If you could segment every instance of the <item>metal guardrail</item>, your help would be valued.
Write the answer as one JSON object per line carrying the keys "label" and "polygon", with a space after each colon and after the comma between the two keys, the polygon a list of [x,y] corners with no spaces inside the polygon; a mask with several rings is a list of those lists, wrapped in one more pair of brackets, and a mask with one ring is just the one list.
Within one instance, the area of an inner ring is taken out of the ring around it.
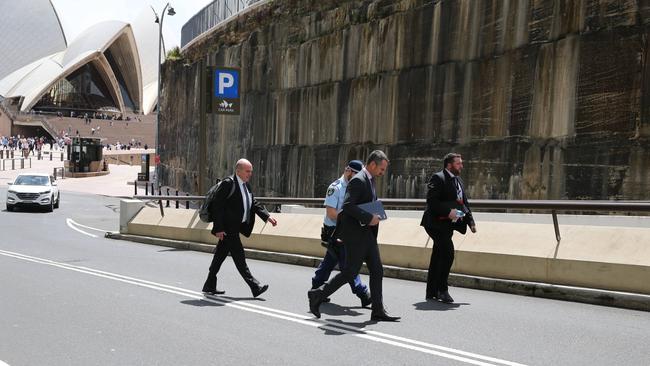
{"label": "metal guardrail", "polygon": [[[557,242],[559,243],[561,238],[557,216],[557,212],[583,212],[595,213],[599,212],[644,213],[650,213],[650,201],[592,201],[570,200],[486,200],[478,199],[470,201],[472,210],[523,210],[537,212],[550,212],[553,218],[554,229]],[[324,200],[320,198],[263,197],[256,197],[257,202],[268,204],[291,204],[322,207]],[[168,195],[162,196],[134,195],[134,199],[159,201],[161,215],[164,216],[164,211],[162,201],[166,199],[168,208],[170,200],[187,202],[187,209],[190,201],[202,202],[206,196],[172,196]],[[382,199],[383,207],[402,209],[424,209],[426,205],[426,199]]]}
{"label": "metal guardrail", "polygon": [[215,0],[207,5],[186,22],[181,29],[181,48],[183,48],[202,34],[207,32],[214,27],[231,16],[241,11],[260,0]]}

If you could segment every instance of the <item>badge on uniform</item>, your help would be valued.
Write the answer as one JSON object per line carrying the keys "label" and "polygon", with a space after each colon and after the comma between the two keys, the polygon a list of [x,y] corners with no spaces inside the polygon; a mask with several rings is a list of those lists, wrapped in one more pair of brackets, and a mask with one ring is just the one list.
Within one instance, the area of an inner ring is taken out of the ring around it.
{"label": "badge on uniform", "polygon": [[327,196],[331,196],[333,193],[334,195],[335,189],[334,187],[329,187],[331,188],[328,188],[327,192]]}

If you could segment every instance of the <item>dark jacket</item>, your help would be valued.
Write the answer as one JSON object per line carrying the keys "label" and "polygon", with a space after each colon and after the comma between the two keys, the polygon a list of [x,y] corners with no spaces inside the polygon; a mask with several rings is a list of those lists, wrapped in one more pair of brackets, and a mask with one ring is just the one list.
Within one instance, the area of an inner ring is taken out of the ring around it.
{"label": "dark jacket", "polygon": [[342,209],[337,218],[337,223],[335,237],[340,238],[345,243],[350,242],[353,246],[355,242],[373,240],[375,241],[378,234],[378,226],[369,226],[368,224],[372,221],[373,215],[359,208],[357,205],[373,201],[373,197],[371,184],[364,171],[360,171],[349,182],[347,188]]}
{"label": "dark jacket", "polygon": [[[240,233],[247,237],[251,235],[255,222],[254,214],[257,214],[260,218],[266,222],[270,215],[263,205],[257,202],[252,194],[250,184],[244,183],[252,197],[251,208],[249,212],[250,216],[248,223],[242,221],[242,217],[244,213],[244,206],[242,198],[242,193],[235,177],[226,177],[218,187],[215,198],[210,206],[211,220],[213,223],[213,227],[211,231],[214,234],[222,231],[230,235],[234,235]],[[233,184],[235,185],[235,189],[232,195],[228,198],[230,192]]]}
{"label": "dark jacket", "polygon": [[[462,180],[459,176],[458,179],[463,191],[463,207],[456,202],[457,196],[456,188],[451,177],[447,171],[445,169],[432,175],[428,184],[427,201],[427,205],[421,221],[421,226],[429,229],[438,230],[455,230],[465,235],[468,225],[474,225],[474,221],[470,207],[465,192],[465,188]],[[460,209],[465,212],[466,216],[454,223],[447,217],[452,209]]]}

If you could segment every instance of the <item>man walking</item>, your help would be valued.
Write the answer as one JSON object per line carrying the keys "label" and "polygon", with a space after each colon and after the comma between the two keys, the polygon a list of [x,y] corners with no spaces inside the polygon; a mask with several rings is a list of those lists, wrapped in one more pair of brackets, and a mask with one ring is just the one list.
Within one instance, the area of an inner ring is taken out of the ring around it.
{"label": "man walking", "polygon": [[426,300],[437,299],[445,303],[453,303],[453,299],[448,292],[448,278],[454,258],[454,246],[452,241],[453,229],[465,235],[468,225],[472,232],[476,234],[476,226],[466,196],[463,182],[459,176],[463,168],[462,158],[460,154],[450,153],[444,157],[443,163],[444,169],[432,175],[428,183],[427,206],[422,218],[421,224],[433,241],[433,245],[427,279]]}
{"label": "man walking", "polygon": [[262,285],[252,275],[246,263],[245,255],[239,234],[249,237],[252,231],[255,221],[255,213],[264,221],[276,226],[277,222],[262,205],[255,200],[248,182],[252,175],[252,165],[247,159],[240,159],[236,164],[234,177],[226,177],[218,187],[215,198],[211,204],[209,210],[213,226],[211,233],[219,239],[209,271],[208,276],[203,286],[203,292],[210,295],[226,293],[217,289],[217,274],[226,257],[230,253],[238,271],[250,288],[254,297],[258,297],[268,289],[268,285]]}
{"label": "man walking", "polygon": [[383,305],[382,286],[383,270],[377,240],[379,216],[365,211],[358,206],[362,204],[377,200],[374,178],[384,175],[388,164],[388,159],[385,153],[379,150],[375,150],[368,156],[365,167],[349,181],[341,214],[339,214],[335,232],[335,236],[343,241],[346,260],[345,265],[341,272],[320,288],[310,290],[308,294],[310,311],[318,318],[320,318],[320,306],[322,302],[344,284],[353,280],[359,273],[362,263],[365,261],[369,270],[372,307],[371,320],[378,321],[396,321],[401,318],[388,315]]}
{"label": "man walking", "polygon": [[[342,176],[330,184],[327,190],[325,199],[326,213],[321,234],[321,239],[323,244],[327,249],[324,257],[316,271],[312,280],[312,289],[316,289],[325,283],[328,279],[333,269],[338,265],[341,270],[345,267],[345,252],[343,249],[343,243],[333,235],[336,227],[337,214],[341,212],[349,180],[363,168],[362,162],[358,160],[351,160],[346,167]],[[360,276],[357,274],[349,284],[354,294],[360,299],[362,308],[370,305],[371,300],[367,287],[361,280]]]}

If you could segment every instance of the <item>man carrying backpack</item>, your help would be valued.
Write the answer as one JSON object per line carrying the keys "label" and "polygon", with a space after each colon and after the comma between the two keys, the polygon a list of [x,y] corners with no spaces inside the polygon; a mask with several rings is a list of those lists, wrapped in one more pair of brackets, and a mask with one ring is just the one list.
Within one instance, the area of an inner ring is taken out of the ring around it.
{"label": "man carrying backpack", "polygon": [[212,262],[209,268],[209,273],[202,290],[206,294],[212,295],[225,293],[225,291],[217,290],[217,274],[226,257],[230,253],[238,271],[251,289],[253,296],[257,297],[268,289],[268,285],[262,285],[252,275],[246,263],[245,255],[239,234],[249,237],[252,231],[255,221],[254,213],[258,215],[264,221],[276,226],[277,222],[262,205],[255,200],[248,182],[252,175],[252,165],[247,159],[241,159],[236,163],[234,176],[225,178],[218,186],[213,198],[209,204],[209,215],[213,225],[211,233],[219,239]]}

